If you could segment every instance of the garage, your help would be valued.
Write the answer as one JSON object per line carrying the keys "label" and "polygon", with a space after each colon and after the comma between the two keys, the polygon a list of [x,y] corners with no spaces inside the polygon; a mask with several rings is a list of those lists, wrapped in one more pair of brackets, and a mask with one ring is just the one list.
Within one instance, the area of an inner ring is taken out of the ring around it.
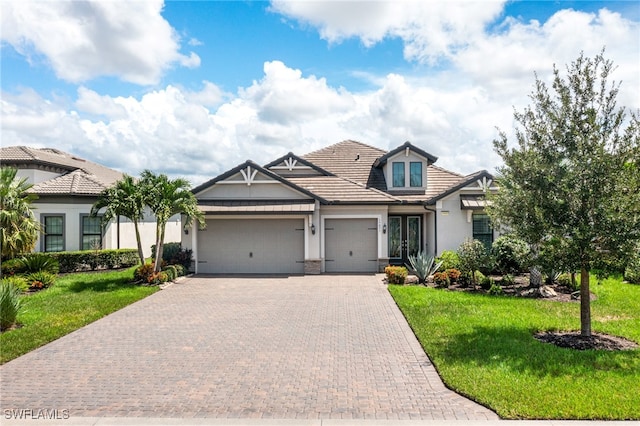
{"label": "garage", "polygon": [[304,270],[304,219],[212,219],[207,221],[207,228],[198,232],[198,273],[229,274],[302,274]]}
{"label": "garage", "polygon": [[324,224],[325,240],[325,272],[377,272],[378,264],[378,235],[377,218],[357,218],[355,219],[326,219]]}

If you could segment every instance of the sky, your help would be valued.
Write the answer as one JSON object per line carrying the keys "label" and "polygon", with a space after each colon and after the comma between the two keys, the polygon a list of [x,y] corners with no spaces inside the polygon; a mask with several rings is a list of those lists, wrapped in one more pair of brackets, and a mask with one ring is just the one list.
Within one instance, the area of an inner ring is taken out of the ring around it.
{"label": "sky", "polygon": [[621,83],[617,104],[635,112],[640,109],[640,1],[270,1],[63,1],[0,1],[1,63],[1,144],[56,148],[135,176],[145,169],[187,179],[195,186],[250,159],[262,165],[290,152],[300,155],[349,139],[388,150],[408,141],[439,158],[435,165],[466,175],[483,169],[493,172],[502,164],[491,143],[502,130],[513,140],[514,113],[528,106],[536,77],[550,83],[554,64],[561,72],[582,53],[590,58],[601,52],[617,66],[610,79]]}

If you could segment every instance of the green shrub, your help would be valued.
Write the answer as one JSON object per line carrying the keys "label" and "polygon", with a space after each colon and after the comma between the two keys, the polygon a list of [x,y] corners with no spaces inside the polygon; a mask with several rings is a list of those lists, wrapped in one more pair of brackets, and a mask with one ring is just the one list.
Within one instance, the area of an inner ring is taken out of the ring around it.
{"label": "green shrub", "polygon": [[[491,264],[490,257],[483,243],[478,240],[468,240],[461,244],[458,250],[458,253],[460,261],[460,270],[463,272],[471,273],[478,270],[486,270],[491,268]],[[474,277],[472,282],[476,283],[478,282]]]}
{"label": "green shrub", "polygon": [[20,290],[10,282],[3,280],[0,284],[0,330],[5,331],[15,324],[17,316],[21,307]]}
{"label": "green shrub", "polygon": [[5,283],[13,285],[14,287],[18,289],[22,292],[26,292],[29,288],[29,284],[27,280],[24,276],[6,276],[1,279],[2,283]]}
{"label": "green shrub", "polygon": [[12,276],[17,274],[21,274],[25,272],[24,266],[19,258],[13,258],[15,259],[3,260],[2,261],[0,266],[1,270],[1,274],[3,277],[8,276]]}
{"label": "green shrub", "polygon": [[448,287],[450,283],[449,275],[445,272],[436,272],[433,276],[434,283],[437,287],[441,288]]}
{"label": "green shrub", "polygon": [[31,290],[39,290],[51,287],[55,283],[56,275],[46,271],[38,271],[30,274],[26,277],[28,285]]}
{"label": "green shrub", "polygon": [[629,259],[624,269],[624,278],[627,282],[635,284],[640,284],[640,247],[635,252],[633,256]]}
{"label": "green shrub", "polygon": [[[180,242],[173,242],[169,243],[165,243],[163,246],[163,251],[162,260],[168,265],[175,265],[180,264],[187,270],[191,267],[192,261],[192,256],[193,252],[189,249],[182,249]],[[154,244],[151,248],[152,250],[152,256],[155,260],[156,247]]]}
{"label": "green shrub", "polygon": [[67,252],[48,253],[48,255],[58,260],[60,269],[59,272],[64,273],[100,269],[109,269],[130,267],[139,263],[139,257],[136,249],[108,249],[106,250],[90,250]]}
{"label": "green shrub", "polygon": [[503,235],[494,241],[491,249],[491,253],[494,259],[495,266],[499,272],[503,274],[510,273],[518,273],[524,271],[529,263],[530,249],[529,245],[524,241],[517,238],[511,235]]}
{"label": "green shrub", "polygon": [[176,273],[178,277],[180,277],[186,275],[186,270],[183,265],[179,264],[174,265],[172,266],[176,269]]}
{"label": "green shrub", "polygon": [[174,265],[169,265],[164,268],[163,267],[163,272],[165,272],[167,274],[169,282],[170,281],[172,281],[176,279],[178,275],[177,276],[177,271]]}
{"label": "green shrub", "polygon": [[509,285],[513,285],[515,284],[515,280],[513,276],[514,275],[506,274],[508,275],[504,275],[502,279],[501,285],[505,286]]}
{"label": "green shrub", "polygon": [[407,276],[408,272],[407,268],[403,266],[392,266],[390,265],[385,268],[385,274],[387,275],[388,283],[391,284],[404,284]]}
{"label": "green shrub", "polygon": [[33,273],[43,271],[55,274],[59,273],[59,264],[58,260],[51,256],[47,254],[41,253],[34,253],[27,256],[24,256],[18,260],[22,263],[24,273]]}
{"label": "green shrub", "polygon": [[489,277],[482,275],[482,277],[478,278],[476,282],[478,282],[481,288],[485,290],[490,290],[492,286],[496,285],[493,279]]}
{"label": "green shrub", "polygon": [[504,294],[504,292],[501,286],[497,284],[491,279],[490,278],[491,284],[488,290],[488,294],[491,295],[500,295]]}
{"label": "green shrub", "polygon": [[442,262],[441,267],[442,270],[453,269],[460,269],[460,259],[458,253],[454,251],[447,250],[442,252],[440,256],[435,261]]}

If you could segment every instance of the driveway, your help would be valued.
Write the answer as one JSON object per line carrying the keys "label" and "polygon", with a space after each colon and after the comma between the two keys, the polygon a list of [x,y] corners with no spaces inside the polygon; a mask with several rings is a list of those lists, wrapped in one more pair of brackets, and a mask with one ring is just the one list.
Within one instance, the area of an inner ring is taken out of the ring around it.
{"label": "driveway", "polygon": [[498,419],[493,412],[446,389],[378,276],[331,276],[326,275],[282,278],[219,278],[198,276],[186,279],[77,331],[0,367],[2,413],[9,409],[56,410],[59,416],[83,417],[275,418],[280,419],[418,419],[469,420]]}

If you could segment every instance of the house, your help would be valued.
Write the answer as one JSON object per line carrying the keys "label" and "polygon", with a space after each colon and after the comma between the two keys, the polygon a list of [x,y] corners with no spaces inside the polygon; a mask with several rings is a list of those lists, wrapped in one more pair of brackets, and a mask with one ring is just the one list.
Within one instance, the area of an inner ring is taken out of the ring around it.
{"label": "house", "polygon": [[[17,177],[24,178],[33,185],[30,191],[38,195],[38,199],[34,202],[34,213],[42,225],[44,232],[37,241],[35,251],[45,252],[85,250],[101,247],[106,249],[113,248],[137,248],[133,224],[128,219],[121,217],[111,223],[101,226],[101,217],[91,217],[89,213],[99,194],[124,176],[120,172],[56,149],[19,146],[0,147],[0,158],[2,166],[18,168]],[[151,256],[151,246],[155,243],[155,220],[151,214],[146,214],[140,226],[144,256]],[[175,216],[167,225],[167,241],[180,241],[181,229],[180,216]]]}
{"label": "house", "polygon": [[483,170],[465,177],[434,165],[438,158],[408,142],[388,152],[359,142],[347,140],[301,156],[290,153],[263,166],[248,161],[192,189],[206,218],[206,228],[201,230],[194,225],[182,235],[182,246],[193,249],[196,272],[225,274],[236,273],[276,273],[299,274],[377,272],[389,264],[406,264],[409,256],[422,251],[435,256],[445,250],[456,250],[465,239],[476,238],[490,245],[495,236],[484,211],[486,191],[494,189],[492,175]]}

